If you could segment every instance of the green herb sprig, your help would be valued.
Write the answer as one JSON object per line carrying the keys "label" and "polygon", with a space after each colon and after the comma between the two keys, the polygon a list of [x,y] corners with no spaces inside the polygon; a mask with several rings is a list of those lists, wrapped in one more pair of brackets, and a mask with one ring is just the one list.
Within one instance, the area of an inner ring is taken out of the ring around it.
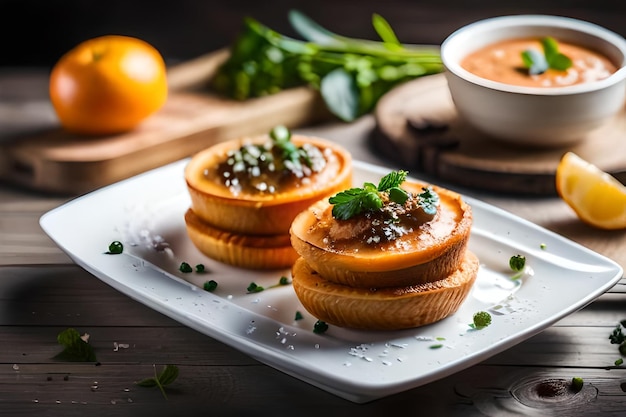
{"label": "green herb sprig", "polygon": [[212,86],[217,92],[238,100],[266,96],[297,86],[308,86],[320,92],[328,110],[342,120],[351,121],[373,110],[380,97],[394,87],[409,80],[426,75],[442,72],[443,68],[439,50],[431,46],[401,44],[387,21],[377,13],[372,16],[372,24],[381,41],[350,38],[331,32],[297,10],[290,10],[288,17],[290,24],[303,40],[283,35],[273,30],[252,18],[244,19],[243,29],[231,47],[229,58],[219,69],[212,81]]}
{"label": "green herb sprig", "polygon": [[522,52],[522,59],[524,64],[528,69],[530,75],[538,75],[543,73],[549,69],[564,71],[572,66],[572,60],[567,56],[559,52],[559,46],[557,41],[551,37],[545,37],[541,39],[543,54],[535,49],[529,49]]}
{"label": "green herb sprig", "polygon": [[402,204],[408,199],[408,193],[399,187],[406,178],[408,172],[400,170],[387,174],[382,178],[377,186],[369,182],[365,182],[362,188],[352,188],[341,192],[329,198],[329,203],[333,204],[332,213],[333,217],[342,220],[346,220],[363,212],[369,210],[379,210],[383,205],[383,201],[381,197],[381,192],[387,192],[391,201]]}
{"label": "green herb sprig", "polygon": [[166,400],[168,399],[164,388],[174,382],[177,378],[179,374],[179,370],[177,366],[173,365],[166,365],[160,373],[157,373],[156,366],[157,365],[153,365],[154,371],[154,377],[144,379],[134,383],[139,386],[146,387],[158,387],[161,392],[163,396]]}

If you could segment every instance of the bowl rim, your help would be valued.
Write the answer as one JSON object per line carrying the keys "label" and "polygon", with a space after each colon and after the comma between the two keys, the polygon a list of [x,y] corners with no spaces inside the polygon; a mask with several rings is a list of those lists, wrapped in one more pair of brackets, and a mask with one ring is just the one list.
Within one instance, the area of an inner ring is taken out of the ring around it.
{"label": "bowl rim", "polygon": [[[470,83],[503,92],[530,95],[538,95],[549,96],[577,94],[600,90],[610,87],[626,79],[626,39],[620,35],[604,27],[584,20],[561,16],[538,14],[521,14],[500,16],[479,20],[461,27],[450,34],[441,45],[441,58],[446,71]],[[458,60],[450,58],[450,47],[460,39],[469,37],[473,33],[485,30],[498,30],[509,29],[513,26],[521,27],[529,25],[562,28],[581,32],[597,38],[618,49],[623,57],[621,65],[616,72],[604,79],[592,82],[566,86],[550,88],[519,86],[493,81],[476,75],[462,68]]]}

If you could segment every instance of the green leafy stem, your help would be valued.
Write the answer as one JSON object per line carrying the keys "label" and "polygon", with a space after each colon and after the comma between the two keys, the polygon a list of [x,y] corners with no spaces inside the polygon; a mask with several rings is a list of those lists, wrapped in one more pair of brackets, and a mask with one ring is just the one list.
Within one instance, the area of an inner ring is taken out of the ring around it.
{"label": "green leafy stem", "polygon": [[389,24],[381,15],[373,14],[372,25],[382,41],[346,37],[331,32],[297,10],[291,10],[288,17],[293,28],[304,40],[295,39],[276,32],[252,18],[245,18],[243,29],[231,47],[229,59],[220,67],[211,85],[218,92],[238,100],[269,95],[293,87],[306,85],[319,91],[329,111],[344,121],[351,121],[373,110],[380,97],[396,85],[414,78],[443,71],[439,49],[432,46],[401,44]]}
{"label": "green leafy stem", "polygon": [[179,370],[177,366],[173,365],[167,365],[158,373],[156,369],[156,365],[153,365],[154,371],[154,377],[147,378],[136,382],[136,385],[144,387],[158,387],[166,401],[168,398],[165,391],[165,387],[170,384],[176,380],[179,374]]}

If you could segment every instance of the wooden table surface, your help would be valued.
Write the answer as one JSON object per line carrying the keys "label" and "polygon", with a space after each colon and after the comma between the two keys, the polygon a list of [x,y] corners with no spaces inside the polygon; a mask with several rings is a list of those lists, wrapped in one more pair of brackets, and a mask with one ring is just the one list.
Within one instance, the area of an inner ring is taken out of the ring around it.
{"label": "wooden table surface", "polygon": [[[39,216],[73,198],[19,189],[9,184],[0,184],[0,415],[200,415],[243,415],[247,414],[308,415],[384,415],[392,409],[407,415],[456,416],[549,415],[569,416],[626,415],[626,366],[613,366],[619,355],[616,345],[609,344],[608,336],[619,321],[626,319],[626,281],[622,279],[613,289],[582,309],[531,338],[468,369],[423,386],[364,404],[355,404],[324,391],[263,364],[226,345],[182,325],[107,286],[98,279],[74,264],[39,228]],[[461,190],[574,240],[626,266],[626,231],[605,232],[583,225],[559,198],[534,198],[497,195],[468,190]],[[5,134],[54,122],[54,115],[45,95],[45,74],[40,72],[15,74],[5,71],[0,78],[0,124]],[[303,133],[313,133],[341,143],[350,149],[356,159],[392,167],[394,162],[381,159],[369,146],[368,138],[375,124],[369,115],[351,124],[332,123],[299,129]],[[98,353],[98,363],[73,363],[51,359],[60,350],[55,338],[59,332],[70,327],[92,334],[91,342]],[[133,382],[153,374],[153,365],[176,364],[181,374],[169,389],[167,402],[158,390],[138,387]],[[566,391],[541,397],[562,381],[569,382],[574,377],[584,378],[584,389],[575,395]]]}

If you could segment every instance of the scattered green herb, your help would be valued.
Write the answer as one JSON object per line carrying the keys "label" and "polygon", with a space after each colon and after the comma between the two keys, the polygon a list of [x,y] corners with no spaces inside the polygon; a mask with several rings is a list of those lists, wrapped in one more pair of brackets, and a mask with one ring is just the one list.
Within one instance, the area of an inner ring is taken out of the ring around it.
{"label": "scattered green herb", "polygon": [[157,374],[156,365],[153,365],[154,371],[154,377],[144,379],[140,381],[136,382],[136,385],[144,387],[153,387],[157,386],[166,400],[168,399],[165,390],[165,386],[169,385],[174,382],[177,378],[179,374],[179,370],[177,366],[173,365],[166,365],[161,372]]}
{"label": "scattered green herb", "polygon": [[516,272],[523,271],[525,267],[526,260],[525,256],[521,255],[517,254],[519,255],[513,255],[509,260],[509,265],[511,269],[511,270],[516,271]]}
{"label": "scattered green herb", "polygon": [[284,276],[283,276],[279,279],[278,283],[272,285],[266,288],[268,289],[277,287],[281,286],[285,286],[290,284],[290,282],[288,278]]}
{"label": "scattered green herb", "polygon": [[351,121],[373,110],[380,97],[392,88],[404,82],[421,76],[442,72],[443,66],[438,49],[431,46],[401,44],[387,21],[377,13],[372,16],[372,25],[382,41],[350,38],[336,34],[321,26],[299,11],[291,10],[288,17],[293,28],[304,40],[288,37],[269,28],[252,18],[246,18],[241,32],[231,47],[228,60],[219,68],[212,85],[217,92],[239,100],[270,95],[286,89],[298,86],[308,86],[320,92],[328,109],[342,120]]}
{"label": "scattered green herb", "polygon": [[[621,355],[626,357],[626,335],[623,330],[626,329],[626,320],[621,320],[616,326],[611,333],[608,338],[611,344],[615,344],[619,345],[618,350]],[[614,362],[615,366],[621,366],[624,362],[623,358],[619,358]]]}
{"label": "scattered green herb", "polygon": [[255,282],[251,282],[248,286],[247,288],[247,292],[250,293],[255,293],[263,291],[265,288],[262,286],[257,285]]}
{"label": "scattered green herb", "polygon": [[[399,187],[405,180],[408,173],[401,170],[389,173],[382,178],[377,187],[374,183],[365,182],[362,188],[353,188],[340,192],[328,199],[329,203],[333,204],[332,213],[335,218],[342,220],[346,220],[363,212],[370,210],[377,210],[383,207],[383,193],[386,193],[389,199],[393,202],[400,204],[404,204],[409,197],[409,193]],[[419,195],[420,200],[420,204],[427,214],[434,214],[430,212],[435,211],[438,204],[438,195],[431,190],[425,189],[423,193]]]}
{"label": "scattered green herb", "polygon": [[581,391],[583,387],[584,383],[583,378],[579,377],[573,377],[571,383],[571,387],[572,391],[577,392]]}
{"label": "scattered green herb", "polygon": [[420,204],[426,214],[433,216],[436,214],[439,203],[439,195],[431,188],[424,188],[422,194],[421,192],[418,196],[420,200]]}
{"label": "scattered green herb", "polygon": [[202,264],[197,264],[195,267],[195,271],[198,273],[202,273],[206,272],[205,266]]}
{"label": "scattered green herb", "polygon": [[543,243],[540,244],[540,249],[545,250],[547,249],[547,244]]}
{"label": "scattered green herb", "polygon": [[190,264],[186,262],[182,262],[179,267],[179,270],[184,273],[189,273],[193,272],[193,270]]}
{"label": "scattered green herb", "polygon": [[203,285],[203,289],[209,292],[213,292],[218,286],[218,283],[214,280],[208,280],[210,281],[206,281]]}
{"label": "scattered green herb", "polygon": [[521,278],[524,273],[526,264],[526,256],[518,254],[512,256],[509,260],[509,266],[512,271],[517,272],[510,278],[515,280]]}
{"label": "scattered green herb", "polygon": [[623,320],[617,325],[609,336],[610,343],[613,344],[620,344],[626,341],[626,336],[623,331],[623,330],[626,326],[626,320]]}
{"label": "scattered green herb", "polygon": [[549,69],[564,71],[572,66],[572,60],[565,55],[559,52],[559,46],[556,40],[551,37],[545,37],[541,39],[543,54],[537,50],[529,49],[522,52],[522,59],[524,64],[528,69],[530,75],[538,75],[543,73]]}
{"label": "scattered green herb", "polygon": [[81,336],[79,332],[71,327],[57,334],[57,339],[58,343],[64,346],[63,351],[56,355],[55,359],[78,362],[96,362],[96,356],[92,346],[88,342],[89,335],[87,334]]}
{"label": "scattered green herb", "polygon": [[294,319],[296,321],[302,320],[304,318],[300,311],[296,311]]}
{"label": "scattered green herb", "polygon": [[432,349],[438,349],[443,347],[443,344],[433,344],[435,345],[430,345],[429,348]]}
{"label": "scattered green herb", "polygon": [[108,247],[108,251],[104,253],[109,254],[119,254],[123,253],[123,248],[124,250],[123,244],[119,241],[113,241]]}
{"label": "scattered green herb", "polygon": [[492,317],[491,316],[488,312],[484,311],[480,311],[476,313],[475,313],[473,317],[473,321],[469,326],[472,328],[479,330],[484,328],[490,325],[492,321]]}
{"label": "scattered green herb", "polygon": [[247,290],[248,293],[255,293],[263,291],[267,289],[269,289],[281,286],[289,285],[290,283],[289,279],[287,277],[283,276],[282,276],[277,283],[267,287],[265,287],[258,285],[254,282],[252,282],[248,285]]}
{"label": "scattered green herb", "polygon": [[281,173],[287,171],[299,178],[312,173],[321,171],[325,166],[327,161],[322,152],[318,147],[308,144],[297,146],[291,139],[291,131],[283,125],[277,125],[268,133],[272,143],[245,143],[238,149],[230,151],[225,162],[229,173],[227,182],[231,187],[234,180],[247,182],[246,178],[257,178],[261,172],[268,173]]}
{"label": "scattered green herb", "polygon": [[301,147],[297,147],[291,140],[291,133],[289,129],[282,125],[280,125],[273,128],[270,132],[270,136],[273,141],[273,145],[280,150],[282,159],[289,169],[295,172],[302,172],[302,167],[301,160],[303,160],[308,167],[312,166],[312,161],[306,150]]}
{"label": "scattered green herb", "polygon": [[327,323],[323,321],[319,320],[314,324],[313,331],[315,333],[320,334],[325,333],[328,329],[329,327]]}

